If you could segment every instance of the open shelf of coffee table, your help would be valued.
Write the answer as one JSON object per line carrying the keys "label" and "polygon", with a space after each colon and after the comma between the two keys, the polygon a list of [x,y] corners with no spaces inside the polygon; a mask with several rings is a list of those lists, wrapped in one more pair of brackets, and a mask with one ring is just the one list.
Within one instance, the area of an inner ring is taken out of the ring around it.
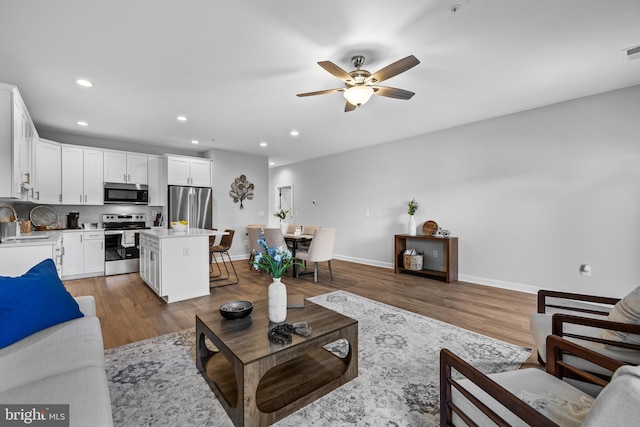
{"label": "open shelf of coffee table", "polygon": [[[256,392],[256,405],[261,412],[270,413],[279,410],[340,378],[348,368],[347,359],[341,359],[323,348],[319,348],[275,367],[266,372],[259,383]],[[208,377],[219,390],[229,405],[233,407],[237,406],[238,387],[231,363],[220,353],[216,353],[203,361]]]}

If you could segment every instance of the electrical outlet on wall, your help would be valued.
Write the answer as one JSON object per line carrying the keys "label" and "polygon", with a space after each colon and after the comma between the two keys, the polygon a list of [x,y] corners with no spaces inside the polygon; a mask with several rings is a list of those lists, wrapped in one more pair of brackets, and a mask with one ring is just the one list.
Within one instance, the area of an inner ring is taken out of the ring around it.
{"label": "electrical outlet on wall", "polygon": [[439,253],[438,250],[433,250],[433,256],[434,258],[438,258],[439,257]]}

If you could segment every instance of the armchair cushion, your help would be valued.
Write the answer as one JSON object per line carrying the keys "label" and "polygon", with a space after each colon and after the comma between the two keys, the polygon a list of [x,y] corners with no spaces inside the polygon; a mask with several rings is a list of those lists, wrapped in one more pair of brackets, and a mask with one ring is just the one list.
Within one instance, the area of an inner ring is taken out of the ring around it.
{"label": "armchair cushion", "polygon": [[[608,316],[608,320],[618,322],[632,324],[640,324],[640,286],[639,286],[621,300],[613,307]],[[604,330],[602,333],[602,338],[610,340],[626,342],[629,343],[640,344],[640,335],[634,334],[630,334],[625,332],[610,330]]]}
{"label": "armchair cushion", "polygon": [[0,332],[0,348],[10,345],[36,332],[69,320],[83,317],[77,302],[67,291],[58,276],[53,260],[47,259],[34,266],[21,277],[10,277],[0,276]]}
{"label": "armchair cushion", "polygon": [[[577,427],[581,425],[594,400],[592,397],[577,389],[565,382],[541,370],[533,368],[519,370],[488,375],[491,379],[545,416],[559,425]],[[502,406],[489,395],[469,380],[463,379],[459,383],[472,394],[502,417],[512,426],[526,426],[527,424],[516,415]],[[489,418],[454,389],[452,397],[455,404],[472,419],[480,425],[491,425]],[[454,425],[464,425],[456,415],[453,415]]]}

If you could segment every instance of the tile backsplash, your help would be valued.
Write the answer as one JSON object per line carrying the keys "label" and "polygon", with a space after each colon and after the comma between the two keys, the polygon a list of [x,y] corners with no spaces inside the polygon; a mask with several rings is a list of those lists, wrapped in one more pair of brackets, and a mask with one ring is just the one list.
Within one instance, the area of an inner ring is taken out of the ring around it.
{"label": "tile backsplash", "polygon": [[[154,213],[161,213],[164,208],[157,206],[119,205],[105,205],[97,206],[75,205],[48,205],[58,214],[59,222],[64,229],[66,227],[67,215],[70,212],[75,211],[79,212],[79,223],[101,223],[102,219],[102,214],[108,213],[117,214],[122,214],[145,213],[147,216],[147,226],[152,226],[155,218]],[[15,204],[15,208],[20,219],[28,219],[31,211],[37,205],[31,204]],[[164,221],[163,226],[166,226],[166,221]]]}

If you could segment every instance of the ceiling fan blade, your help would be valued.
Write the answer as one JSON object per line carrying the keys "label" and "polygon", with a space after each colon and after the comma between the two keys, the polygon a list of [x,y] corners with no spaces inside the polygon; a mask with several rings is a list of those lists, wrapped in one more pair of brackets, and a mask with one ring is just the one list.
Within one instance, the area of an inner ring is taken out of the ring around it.
{"label": "ceiling fan blade", "polygon": [[297,94],[298,97],[302,97],[319,95],[337,92],[342,92],[346,89],[344,88],[339,88],[335,89],[324,90],[312,92]]}
{"label": "ceiling fan blade", "polygon": [[369,82],[380,82],[384,80],[388,79],[408,70],[413,67],[419,64],[420,62],[415,56],[411,55],[393,63],[387,66],[372,74],[368,79]]}
{"label": "ceiling fan blade", "polygon": [[347,83],[353,83],[353,78],[344,70],[335,64],[329,61],[322,61],[317,63],[327,71],[339,79]]}
{"label": "ceiling fan blade", "polygon": [[414,94],[414,92],[406,91],[406,90],[389,87],[379,86],[371,86],[374,90],[374,94],[387,97],[406,100],[410,99]]}
{"label": "ceiling fan blade", "polygon": [[348,112],[353,111],[357,108],[356,106],[352,104],[347,101],[345,106],[345,110],[343,111]]}

